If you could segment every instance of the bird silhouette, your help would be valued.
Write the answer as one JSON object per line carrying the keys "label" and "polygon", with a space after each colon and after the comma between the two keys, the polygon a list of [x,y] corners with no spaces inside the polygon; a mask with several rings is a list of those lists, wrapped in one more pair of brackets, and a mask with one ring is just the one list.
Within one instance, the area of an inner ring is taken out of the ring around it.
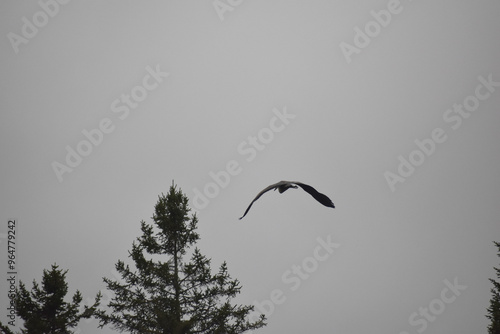
{"label": "bird silhouette", "polygon": [[252,206],[254,202],[258,199],[265,193],[273,189],[276,190],[277,188],[280,194],[291,188],[297,189],[296,188],[300,187],[312,196],[319,202],[325,206],[335,208],[334,204],[330,198],[314,189],[313,187],[306,184],[300,182],[290,181],[280,181],[265,188],[255,197],[246,210],[243,216],[239,218],[241,220],[248,212]]}

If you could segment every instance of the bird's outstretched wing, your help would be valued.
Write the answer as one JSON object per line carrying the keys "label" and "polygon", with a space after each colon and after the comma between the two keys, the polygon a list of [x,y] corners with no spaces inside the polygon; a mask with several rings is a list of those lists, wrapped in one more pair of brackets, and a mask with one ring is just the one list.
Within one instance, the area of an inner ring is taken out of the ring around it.
{"label": "bird's outstretched wing", "polygon": [[243,216],[239,218],[241,220],[247,214],[254,202],[258,199],[265,193],[270,190],[275,189],[281,185],[288,183],[287,181],[281,181],[267,187],[260,192],[253,200],[245,211]]}
{"label": "bird's outstretched wing", "polygon": [[295,184],[301,187],[301,188],[312,196],[319,202],[325,206],[333,208],[335,208],[334,204],[330,198],[314,189],[313,187],[299,182],[292,182]]}

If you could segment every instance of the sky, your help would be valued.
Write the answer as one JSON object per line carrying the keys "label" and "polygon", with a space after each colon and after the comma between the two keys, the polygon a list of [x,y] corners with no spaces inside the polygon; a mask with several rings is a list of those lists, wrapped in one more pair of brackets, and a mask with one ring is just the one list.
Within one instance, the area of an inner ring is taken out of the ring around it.
{"label": "sky", "polygon": [[[499,1],[417,1],[405,0],[361,1],[232,0],[96,1],[44,0],[0,3],[0,153],[0,273],[0,321],[8,322],[8,237],[15,229],[15,284],[42,280],[42,271],[55,263],[68,270],[69,298],[78,288],[88,303],[99,290],[106,291],[101,277],[115,278],[114,263],[126,259],[133,240],[140,235],[140,220],[150,223],[158,195],[167,192],[173,181],[190,199],[190,206],[199,218],[200,251],[211,259],[214,272],[226,260],[231,277],[238,279],[243,287],[235,302],[253,306],[267,316],[268,325],[254,333],[410,334],[419,333],[486,333],[491,282],[499,263],[493,241],[500,241],[500,155],[499,151],[500,99]],[[333,199],[336,209],[326,208],[300,189],[265,193],[242,220],[237,220],[260,189],[281,180],[302,181]],[[115,333],[110,327],[98,330],[96,320],[80,322],[76,333]]]}

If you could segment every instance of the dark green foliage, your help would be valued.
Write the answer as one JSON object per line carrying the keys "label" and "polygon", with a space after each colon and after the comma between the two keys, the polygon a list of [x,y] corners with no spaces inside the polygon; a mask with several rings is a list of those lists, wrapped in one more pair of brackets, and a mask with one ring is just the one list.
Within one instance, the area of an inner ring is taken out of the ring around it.
{"label": "dark green foliage", "polygon": [[[491,320],[491,324],[488,327],[488,334],[500,334],[500,282],[496,281],[493,279],[489,279],[493,285],[493,288],[491,289],[492,297],[490,301],[490,306],[487,310],[488,314],[486,317]],[[498,256],[500,257],[500,242],[494,242],[494,243],[498,249]],[[498,279],[500,279],[500,268],[494,268]]]}
{"label": "dark green foliage", "polygon": [[0,334],[14,334],[7,325],[3,325],[3,324],[0,320]]}
{"label": "dark green foliage", "polygon": [[68,291],[68,286],[66,282],[66,275],[67,271],[61,271],[55,263],[50,271],[46,270],[43,271],[42,283],[41,287],[34,279],[31,292],[27,290],[23,282],[20,282],[18,292],[16,298],[16,309],[17,315],[23,319],[25,329],[20,330],[24,334],[43,334],[47,333],[56,334],[66,334],[73,333],[70,329],[76,327],[79,321],[84,318],[90,318],[99,304],[101,296],[100,292],[96,297],[94,305],[90,307],[85,306],[83,312],[78,311],[82,300],[82,296],[78,289],[73,296],[71,303],[65,302],[64,299]]}
{"label": "dark green foliage", "polygon": [[254,323],[247,320],[248,314],[253,310],[253,306],[232,305],[229,301],[241,291],[240,281],[229,276],[226,263],[222,264],[216,274],[211,273],[210,260],[201,254],[198,248],[194,248],[189,261],[185,262],[184,258],[189,248],[197,242],[199,236],[195,231],[198,223],[196,215],[189,216],[188,198],[172,184],[168,194],[159,196],[153,217],[154,226],[141,221],[142,235],[133,242],[129,256],[135,264],[135,270],[120,260],[116,263],[116,269],[122,278],[120,282],[104,277],[107,288],[115,294],[108,305],[110,312],[99,310],[100,326],[111,325],[117,330],[140,334],[153,333],[171,334],[190,333],[241,333],[251,329],[256,329],[264,326],[264,316]]}

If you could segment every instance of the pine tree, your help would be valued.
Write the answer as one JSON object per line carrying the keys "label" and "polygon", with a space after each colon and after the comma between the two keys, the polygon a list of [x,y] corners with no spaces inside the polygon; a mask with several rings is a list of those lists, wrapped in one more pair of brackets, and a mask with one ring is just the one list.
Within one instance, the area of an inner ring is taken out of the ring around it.
{"label": "pine tree", "polygon": [[190,261],[185,262],[183,258],[200,237],[196,232],[198,221],[196,215],[189,216],[188,198],[172,184],[168,194],[159,196],[153,217],[154,226],[141,221],[142,235],[133,242],[129,256],[135,264],[135,270],[120,260],[114,266],[123,279],[119,281],[103,278],[107,286],[114,294],[108,305],[110,311],[100,310],[100,327],[111,325],[117,330],[140,334],[155,333],[170,334],[193,333],[240,333],[265,326],[265,316],[254,322],[247,320],[248,314],[253,310],[253,306],[234,305],[229,301],[241,291],[240,281],[230,278],[226,263],[222,263],[217,273],[213,275],[210,267],[211,261],[196,248],[192,251]]}
{"label": "pine tree", "polygon": [[[488,327],[488,334],[500,334],[500,282],[496,281],[493,279],[489,279],[493,285],[493,288],[491,289],[492,297],[490,301],[490,306],[487,310],[488,314],[486,317],[491,320],[491,324]],[[500,242],[494,242],[494,243],[498,249],[498,256],[500,257]],[[500,268],[494,267],[498,279],[500,279]]]}
{"label": "pine tree", "polygon": [[6,325],[4,325],[0,320],[0,334],[14,334],[14,332],[10,330],[10,328]]}
{"label": "pine tree", "polygon": [[99,304],[101,296],[100,293],[96,296],[95,303],[91,307],[85,306],[83,311],[79,311],[80,304],[82,300],[82,296],[78,289],[73,296],[71,303],[65,302],[64,299],[68,291],[68,285],[66,282],[66,275],[68,271],[62,271],[55,263],[50,270],[43,270],[42,287],[34,280],[31,292],[29,292],[21,280],[16,298],[16,314],[23,319],[25,329],[20,330],[24,334],[68,334],[73,333],[70,329],[76,327],[79,321],[84,318],[90,318]]}

